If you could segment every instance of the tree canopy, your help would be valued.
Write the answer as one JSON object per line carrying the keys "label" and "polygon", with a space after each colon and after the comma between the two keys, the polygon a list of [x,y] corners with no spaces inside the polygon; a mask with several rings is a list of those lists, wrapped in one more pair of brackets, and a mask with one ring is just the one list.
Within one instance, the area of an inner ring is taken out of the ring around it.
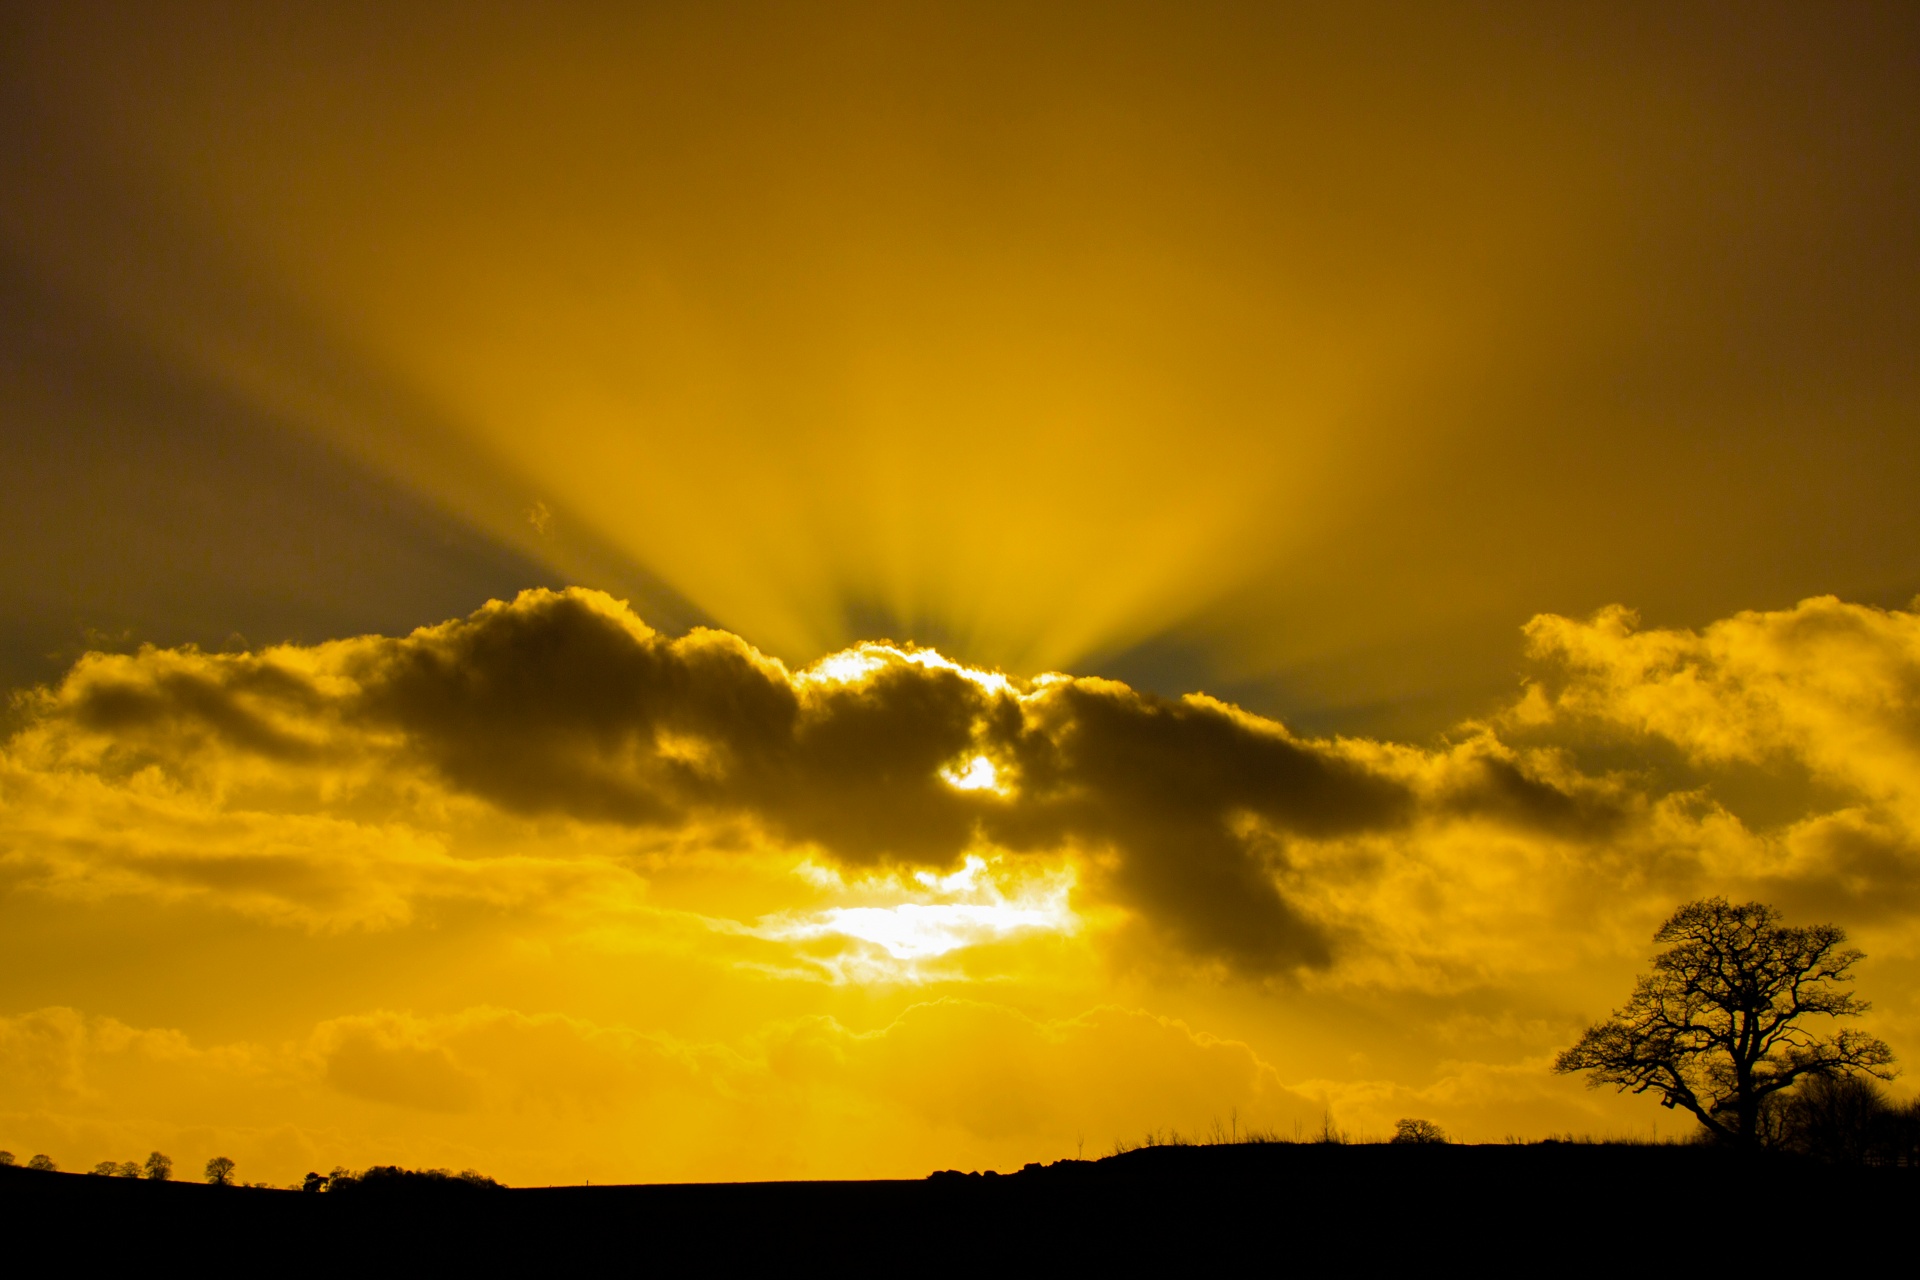
{"label": "tree canopy", "polygon": [[1395,1133],[1390,1142],[1394,1144],[1410,1145],[1438,1145],[1447,1143],[1448,1139],[1443,1129],[1432,1121],[1418,1118],[1402,1118],[1396,1122]]}
{"label": "tree canopy", "polygon": [[1663,1106],[1686,1108],[1715,1136],[1746,1145],[1762,1141],[1765,1115],[1774,1097],[1800,1080],[1861,1074],[1891,1079],[1892,1052],[1883,1041],[1854,1029],[1818,1033],[1808,1022],[1859,1016],[1871,1007],[1840,986],[1863,955],[1845,945],[1846,933],[1835,925],[1785,926],[1774,908],[1754,901],[1735,905],[1717,896],[1682,905],[1653,936],[1668,948],[1654,958],[1652,974],[1640,977],[1628,1004],[1592,1027],[1554,1063],[1557,1073],[1590,1072],[1589,1087],[1612,1084],[1623,1091],[1660,1093]]}

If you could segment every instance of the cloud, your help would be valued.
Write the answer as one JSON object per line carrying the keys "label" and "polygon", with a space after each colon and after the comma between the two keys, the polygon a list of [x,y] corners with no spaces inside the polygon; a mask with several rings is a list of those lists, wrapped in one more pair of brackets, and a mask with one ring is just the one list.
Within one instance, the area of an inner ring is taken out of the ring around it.
{"label": "cloud", "polygon": [[328,1019],[288,1042],[198,1045],[176,1030],[140,1028],[58,1007],[0,1019],[1,1114],[72,1166],[141,1155],[158,1142],[179,1160],[198,1160],[223,1145],[255,1176],[292,1180],[309,1166],[400,1160],[432,1164],[463,1158],[446,1147],[448,1131],[495,1154],[487,1170],[510,1179],[698,1176],[744,1147],[763,1169],[820,1176],[922,1176],[943,1161],[1010,1169],[1032,1158],[1101,1153],[1115,1141],[1172,1125],[1196,1133],[1214,1120],[1289,1132],[1318,1119],[1325,1099],[1290,1088],[1249,1045],[1143,1011],[1101,1005],[1074,1017],[1039,1019],[991,1002],[950,998],[916,1004],[867,1031],[819,1015],[770,1023],[726,1043],[704,1043],[573,1016],[480,1006],[432,1017],[385,1009]]}
{"label": "cloud", "polygon": [[492,1007],[479,1007],[432,1019],[389,1011],[331,1019],[316,1027],[305,1047],[328,1087],[352,1097],[416,1111],[460,1113],[531,1108],[590,1114],[668,1089],[699,1087],[703,1065],[712,1080],[715,1051],[690,1048],[670,1038],[551,1013],[533,1015]]}
{"label": "cloud", "polygon": [[331,1020],[314,1029],[306,1046],[328,1087],[353,1097],[420,1112],[538,1111],[582,1117],[656,1108],[668,1097],[732,1100],[754,1113],[793,1107],[816,1109],[820,1121],[852,1111],[867,1125],[908,1125],[956,1133],[975,1143],[1055,1142],[1078,1131],[1106,1142],[1156,1122],[1199,1124],[1237,1109],[1248,1123],[1275,1126],[1319,1116],[1323,1101],[1289,1088],[1246,1043],[1197,1032],[1179,1020],[1104,1005],[1067,1019],[1039,1019],[988,1001],[948,998],[913,1004],[886,1025],[860,1032],[827,1015],[774,1023],[730,1045],[700,1044],[572,1017],[482,1007],[432,1019],[383,1011]]}
{"label": "cloud", "polygon": [[[545,841],[538,852],[491,847],[482,812],[465,813],[439,795],[394,795],[376,782],[354,791],[347,770],[317,770],[304,777],[283,771],[266,786],[248,785],[246,760],[151,757],[128,774],[106,759],[94,767],[50,766],[29,747],[0,758],[0,886],[92,901],[133,893],[175,903],[209,903],[259,918],[318,931],[400,927],[413,921],[422,902],[459,900],[496,904],[561,901],[591,893],[610,906],[633,899],[640,887],[631,869],[585,855],[562,832]],[[220,774],[213,782],[194,773]]]}
{"label": "cloud", "polygon": [[[227,1044],[55,1008],[0,1020],[0,1114],[17,1138],[72,1162],[136,1156],[164,1141],[256,1162],[477,1164],[517,1178],[916,1175],[938,1165],[1001,1167],[1229,1117],[1291,1133],[1332,1107],[1337,1124],[1371,1133],[1418,1114],[1475,1137],[1624,1123],[1633,1109],[1538,1076],[1555,1048],[1622,997],[1673,903],[1715,891],[1847,926],[1870,954],[1871,1030],[1902,1042],[1920,891],[1912,751],[1915,618],[1822,600],[1687,631],[1640,631],[1622,613],[1532,622],[1534,677],[1513,703],[1431,745],[1309,737],[1206,696],[1162,701],[1114,682],[976,671],[908,646],[865,644],[795,671],[718,631],[664,637],[606,596],[538,592],[414,634],[219,654],[180,650],[88,656],[58,685],[22,696],[0,764],[0,885],[9,906],[111,935],[147,920],[148,905],[227,911],[331,938],[249,927],[225,933],[286,981],[272,998],[299,1029]],[[422,1007],[366,1009],[354,955],[383,966],[379,999]],[[532,1013],[495,1006],[507,971],[521,997],[573,1007]],[[212,937],[206,917],[178,916],[162,927]],[[1741,789],[1779,793],[1765,817]],[[1138,1007],[1209,1012],[1178,1021]]]}
{"label": "cloud", "polygon": [[1037,1019],[1001,1005],[967,999],[946,999],[912,1006],[884,1028],[855,1033],[831,1018],[812,1018],[762,1034],[759,1051],[775,1082],[871,1099],[910,1124],[955,1135],[959,1148],[1061,1151],[1067,1139],[1085,1138],[1098,1149],[1165,1124],[1196,1133],[1215,1119],[1280,1131],[1319,1117],[1325,1101],[1285,1085],[1275,1068],[1242,1042],[1198,1032],[1183,1022],[1135,1009],[1101,1006],[1070,1018]]}
{"label": "cloud", "polygon": [[1525,628],[1532,655],[1551,669],[1515,718],[1536,723],[1555,718],[1592,721],[1672,742],[1700,763],[1759,762],[1791,756],[1830,781],[1879,800],[1908,804],[1920,792],[1920,614],[1853,605],[1829,596],[1804,600],[1790,610],[1741,613],[1697,631],[1670,629],[1638,630],[1636,615],[1616,605],[1583,622],[1544,614]]}
{"label": "cloud", "polygon": [[[418,803],[396,790],[412,777],[527,818],[554,816],[656,830],[743,820],[772,840],[810,847],[847,866],[950,867],[980,841],[1026,852],[1085,851],[1103,870],[1088,883],[1149,921],[1180,948],[1255,973],[1328,963],[1331,941],[1270,874],[1280,846],[1246,838],[1249,820],[1270,833],[1314,838],[1404,824],[1411,800],[1406,786],[1334,744],[1309,741],[1204,697],[1168,704],[1110,682],[1052,677],[1022,685],[908,648],[867,644],[796,673],[723,632],[664,638],[603,594],[534,592],[413,635],[235,655],[149,650],[130,656],[89,655],[59,686],[28,699],[30,722],[10,750],[17,767],[67,768],[128,784],[199,788],[225,803],[315,779],[293,806],[324,811]],[[991,762],[999,788],[955,786],[953,768],[972,759]],[[258,862],[222,871],[259,884],[297,873]]]}
{"label": "cloud", "polygon": [[[1636,632],[1624,610],[1580,622],[1543,615],[1526,629],[1541,674],[1514,706],[1434,747],[1309,737],[1201,694],[1170,702],[1110,681],[1048,674],[1028,681],[964,667],[911,645],[862,644],[796,672],[723,631],[662,636],[609,596],[537,590],[412,634],[213,655],[189,649],[86,656],[60,684],[24,695],[0,770],[0,874],[11,883],[80,896],[133,892],[212,901],[315,928],[398,927],[429,901],[636,903],[646,890],[638,851],[786,849],[863,876],[953,871],[971,854],[1073,867],[1073,906],[1123,911],[1144,951],[1256,977],[1287,974],[1447,989],[1552,962],[1575,918],[1595,946],[1621,946],[1671,901],[1702,889],[1761,883],[1803,889],[1805,902],[1904,912],[1915,896],[1920,625],[1914,616],[1816,600],[1777,614],[1741,614],[1700,632]],[[1794,760],[1844,803],[1805,802],[1771,830],[1743,823],[1700,771]],[[1605,764],[1595,744],[1663,740],[1696,770],[1683,780]]]}
{"label": "cloud", "polygon": [[1639,629],[1633,612],[1614,606],[1584,621],[1543,614],[1525,629],[1540,675],[1501,722],[1508,733],[1654,756],[1662,748],[1678,753],[1707,806],[1757,785],[1768,790],[1777,817],[1700,841],[1717,878],[1798,908],[1868,921],[1907,917],[1920,897],[1920,614],[1855,605],[1827,596],[1805,600],[1788,610],[1743,612],[1700,629]]}

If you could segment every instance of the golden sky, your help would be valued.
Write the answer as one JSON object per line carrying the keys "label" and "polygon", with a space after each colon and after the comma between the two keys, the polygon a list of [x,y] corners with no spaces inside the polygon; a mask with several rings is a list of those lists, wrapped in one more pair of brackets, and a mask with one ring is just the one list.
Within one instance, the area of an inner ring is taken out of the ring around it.
{"label": "golden sky", "polygon": [[1903,6],[67,4],[10,8],[0,39],[0,683],[13,690],[0,747],[0,1145],[78,1166],[160,1150],[282,1182],[340,1162],[476,1166],[509,1182],[896,1175],[1089,1154],[1163,1127],[1386,1128],[1419,1114],[1470,1140],[1678,1122],[1549,1073],[1552,1055],[1626,994],[1655,924],[1689,896],[1748,895],[1853,931],[1875,1029],[1905,1057],[1920,1051],[1920,362],[1920,18]]}

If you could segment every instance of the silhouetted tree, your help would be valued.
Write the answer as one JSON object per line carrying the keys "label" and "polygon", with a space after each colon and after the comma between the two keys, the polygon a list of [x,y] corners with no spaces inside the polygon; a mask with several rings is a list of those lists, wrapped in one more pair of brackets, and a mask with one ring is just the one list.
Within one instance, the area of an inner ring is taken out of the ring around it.
{"label": "silhouetted tree", "polygon": [[1448,1139],[1443,1129],[1431,1121],[1415,1118],[1402,1118],[1396,1122],[1394,1137],[1389,1141],[1394,1144],[1446,1144]]}
{"label": "silhouetted tree", "polygon": [[111,1177],[118,1176],[120,1168],[118,1162],[108,1161],[103,1161],[96,1164],[90,1172],[92,1176]]}
{"label": "silhouetted tree", "polygon": [[16,1159],[14,1155],[11,1151],[0,1150],[0,1167],[11,1166],[16,1163]]}
{"label": "silhouetted tree", "polygon": [[145,1178],[152,1180],[163,1181],[171,1179],[172,1165],[171,1158],[157,1151],[150,1153],[145,1163],[143,1173]]}
{"label": "silhouetted tree", "polygon": [[233,1186],[233,1172],[236,1166],[234,1161],[224,1156],[216,1156],[207,1161],[204,1169],[205,1179],[210,1185],[221,1186]]}
{"label": "silhouetted tree", "polygon": [[1639,978],[1628,1005],[1593,1026],[1554,1062],[1557,1073],[1590,1071],[1589,1088],[1611,1083],[1621,1091],[1658,1092],[1663,1106],[1686,1108],[1716,1137],[1746,1146],[1764,1141],[1766,1113],[1779,1093],[1803,1079],[1861,1074],[1890,1079],[1891,1049],[1878,1039],[1850,1029],[1820,1036],[1804,1024],[1810,1018],[1856,1017],[1870,1007],[1837,987],[1863,954],[1843,947],[1845,933],[1836,926],[1784,927],[1775,909],[1757,902],[1733,905],[1718,897],[1682,905],[1655,933],[1654,942],[1671,945],[1654,959],[1653,974]]}
{"label": "silhouetted tree", "polygon": [[139,1163],[131,1161],[121,1162],[117,1169],[117,1175],[123,1178],[137,1179],[142,1176],[142,1167]]}
{"label": "silhouetted tree", "polygon": [[45,1171],[57,1171],[58,1166],[50,1157],[44,1154],[35,1154],[29,1161],[27,1167],[34,1170]]}
{"label": "silhouetted tree", "polygon": [[309,1172],[300,1185],[300,1189],[306,1192],[315,1193],[325,1190],[329,1181],[328,1177],[315,1172]]}

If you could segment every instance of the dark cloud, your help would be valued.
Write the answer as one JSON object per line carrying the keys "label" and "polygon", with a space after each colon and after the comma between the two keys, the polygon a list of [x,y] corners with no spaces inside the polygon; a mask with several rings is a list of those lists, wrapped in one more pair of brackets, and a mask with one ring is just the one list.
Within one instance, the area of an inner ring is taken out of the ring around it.
{"label": "dark cloud", "polygon": [[709,751],[734,738],[751,749],[769,737],[790,736],[797,700],[771,672],[761,672],[747,648],[705,631],[672,643],[620,615],[590,606],[585,597],[538,593],[513,606],[493,605],[463,622],[425,630],[403,640],[377,642],[357,654],[351,666],[361,688],[359,710],[373,721],[399,731],[453,785],[520,813],[556,812],[630,823],[672,823],[709,800],[711,785],[697,760],[661,749],[676,738]]}
{"label": "dark cloud", "polygon": [[1837,916],[1858,925],[1894,923],[1911,916],[1920,899],[1920,845],[1901,826],[1858,810],[1845,810],[1808,819],[1787,832],[1783,842],[1791,857],[1771,878],[1753,877],[1754,892],[1767,892],[1792,913],[1824,918]]}
{"label": "dark cloud", "polygon": [[242,660],[225,664],[215,674],[178,670],[159,673],[148,682],[106,680],[86,686],[73,711],[79,723],[97,732],[132,738],[177,733],[208,734],[225,744],[286,763],[313,759],[318,754],[314,744],[280,728],[246,704],[263,699],[308,712],[320,710],[323,700],[309,682],[270,664]]}
{"label": "dark cloud", "polygon": [[1463,815],[1499,818],[1516,825],[1549,833],[1577,837],[1602,838],[1619,829],[1628,818],[1628,808],[1620,798],[1582,778],[1578,786],[1562,786],[1531,775],[1512,760],[1495,755],[1481,755],[1462,773],[1448,793],[1446,807]]}
{"label": "dark cloud", "polygon": [[1379,776],[1316,745],[1293,741],[1278,728],[1207,701],[1170,703],[1107,681],[1076,681],[1053,687],[1032,702],[1017,750],[1023,791],[1020,805],[994,825],[995,835],[1045,844],[1069,838],[1113,848],[1122,854],[1108,880],[1117,897],[1165,927],[1185,948],[1255,971],[1328,961],[1329,941],[1281,892],[1263,855],[1234,830],[1236,819],[1252,816],[1281,832],[1322,837],[1394,825],[1406,819],[1413,798],[1403,784]]}
{"label": "dark cloud", "polygon": [[[648,632],[583,595],[534,595],[369,652],[361,678],[368,710],[406,733],[451,783],[513,809],[663,824],[711,814],[747,815],[782,837],[815,843],[842,862],[949,865],[980,835],[1016,849],[1086,848],[1115,854],[1102,887],[1172,935],[1185,948],[1254,972],[1328,961],[1327,939],[1279,890],[1263,856],[1232,830],[1245,814],[1283,831],[1322,837],[1402,822],[1412,802],[1405,786],[1214,703],[1169,703],[1106,681],[1061,681],[1025,694],[996,689],[947,667],[893,660],[851,682],[797,680],[729,635],[702,631],[677,641]],[[941,773],[982,754],[1008,775],[1011,794],[955,788]]]}
{"label": "dark cloud", "polygon": [[[1110,681],[1054,677],[1023,687],[910,650],[870,645],[797,675],[728,633],[700,629],[677,639],[654,632],[608,596],[538,591],[407,637],[352,640],[326,649],[227,655],[152,652],[83,663],[60,690],[42,694],[41,714],[63,714],[120,746],[199,742],[291,764],[346,750],[395,752],[395,766],[422,765],[451,787],[513,812],[668,828],[711,820],[749,820],[777,839],[814,845],[846,865],[948,867],[980,839],[1019,852],[1081,851],[1090,890],[1127,906],[1182,950],[1254,974],[1329,963],[1330,933],[1287,894],[1289,844],[1404,827],[1423,805],[1413,780],[1350,744],[1297,738],[1278,725],[1207,698],[1167,701]],[[1605,813],[1508,761],[1469,762],[1444,789],[1443,805],[1534,827],[1592,829]],[[953,780],[980,756],[995,768],[999,786],[964,788]]]}

